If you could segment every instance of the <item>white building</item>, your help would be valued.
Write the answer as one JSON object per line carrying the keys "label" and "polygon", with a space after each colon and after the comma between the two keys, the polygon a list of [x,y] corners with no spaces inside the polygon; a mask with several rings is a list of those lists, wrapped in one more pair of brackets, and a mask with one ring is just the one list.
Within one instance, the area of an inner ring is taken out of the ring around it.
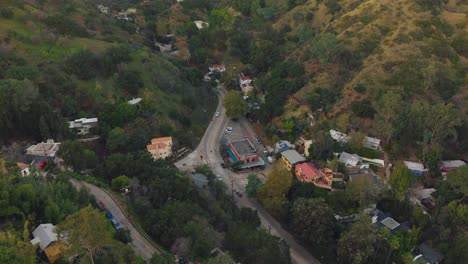
{"label": "white building", "polygon": [[426,169],[422,163],[409,161],[405,161],[403,162],[406,167],[413,172],[414,176],[421,176],[425,173],[424,172],[428,171],[428,169]]}
{"label": "white building", "polygon": [[357,165],[361,163],[361,158],[359,155],[355,154],[351,154],[346,152],[342,152],[339,157],[338,162],[345,164],[348,167],[354,167],[359,166]]}
{"label": "white building", "polygon": [[129,104],[134,105],[140,103],[142,100],[142,98],[133,98],[133,99],[128,101]]}
{"label": "white building", "polygon": [[160,159],[164,159],[172,155],[172,148],[173,144],[172,141],[172,137],[163,137],[161,138],[154,138],[151,140],[151,144],[147,145],[147,150],[152,156],[154,160]]}
{"label": "white building", "polygon": [[201,30],[201,29],[209,27],[209,23],[199,20],[195,21],[194,22],[195,26],[196,24],[197,29]]}
{"label": "white building", "polygon": [[45,158],[55,158],[56,153],[59,149],[59,147],[61,143],[54,142],[54,140],[52,139],[48,139],[46,143],[42,142],[31,146],[26,149],[26,154],[33,157],[34,158],[44,159]]}
{"label": "white building", "polygon": [[38,244],[42,251],[43,250],[50,245],[51,242],[57,241],[58,237],[56,232],[55,231],[55,227],[53,224],[49,223],[47,224],[40,224],[32,233],[32,234],[34,238],[30,242],[34,245]]}
{"label": "white building", "polygon": [[335,130],[331,129],[329,132],[331,137],[336,141],[342,143],[347,143],[349,139],[348,135],[344,133],[339,132]]}
{"label": "white building", "polygon": [[366,136],[364,139],[363,146],[370,149],[378,150],[380,148],[381,140],[379,139]]}
{"label": "white building", "polygon": [[78,119],[69,122],[69,128],[75,130],[76,130],[78,135],[86,135],[88,134],[90,129],[97,126],[98,120],[98,118],[80,118],[82,119]]}

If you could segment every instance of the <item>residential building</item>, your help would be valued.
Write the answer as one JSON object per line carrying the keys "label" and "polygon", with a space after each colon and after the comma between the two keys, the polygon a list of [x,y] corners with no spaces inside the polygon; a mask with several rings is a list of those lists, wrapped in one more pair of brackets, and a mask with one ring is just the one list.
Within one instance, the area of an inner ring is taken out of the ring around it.
{"label": "residential building", "polygon": [[357,167],[360,163],[361,165],[361,159],[359,155],[355,154],[351,154],[346,152],[342,152],[339,157],[338,162],[344,163],[347,167]]}
{"label": "residential building", "polygon": [[231,160],[235,164],[244,164],[253,163],[259,161],[259,156],[255,147],[250,140],[246,138],[247,139],[242,139],[233,141],[229,141],[227,145],[227,151]]}
{"label": "residential building", "polygon": [[22,176],[28,176],[30,173],[29,165],[24,163],[17,162],[17,165],[20,170],[21,177]]}
{"label": "residential building", "polygon": [[142,100],[142,98],[134,98],[128,101],[128,103],[132,105],[134,105],[140,103]]}
{"label": "residential building", "polygon": [[34,160],[38,162],[44,160],[48,158],[55,158],[57,152],[61,143],[54,142],[54,140],[52,139],[48,139],[45,143],[43,142],[31,146],[26,149],[26,154],[32,158]]}
{"label": "residential building", "polygon": [[442,161],[441,164],[440,168],[442,172],[442,173],[446,173],[449,172],[449,171],[465,165],[466,164],[464,161],[460,160],[445,160],[447,161]]}
{"label": "residential building", "polygon": [[225,66],[223,65],[216,64],[212,64],[210,65],[209,66],[209,71],[212,72],[216,71],[217,72],[224,72],[225,70]]}
{"label": "residential building", "polygon": [[333,178],[333,170],[327,169],[321,170],[311,163],[300,163],[295,166],[295,174],[298,179],[302,182],[307,182],[312,183],[318,187],[327,189],[331,189],[332,182]]}
{"label": "residential building", "polygon": [[194,23],[199,30],[209,27],[209,23],[199,20],[195,21],[194,22]]}
{"label": "residential building", "polygon": [[49,223],[45,224],[40,224],[32,233],[34,239],[30,240],[33,245],[39,244],[40,249],[43,250],[48,247],[51,243],[57,241],[58,237],[56,232],[55,231],[55,227],[52,223]]}
{"label": "residential building", "polygon": [[77,119],[73,121],[68,122],[69,124],[69,128],[76,131],[78,135],[85,135],[89,134],[90,129],[96,127],[98,123],[98,118],[80,118],[82,119]]}
{"label": "residential building", "polygon": [[423,176],[423,175],[427,170],[422,163],[415,162],[409,161],[404,161],[404,165],[410,170],[412,171],[414,176]]}
{"label": "residential building", "polygon": [[380,148],[381,140],[379,139],[366,136],[364,139],[363,146],[370,149],[378,150]]}
{"label": "residential building", "polygon": [[330,136],[336,141],[342,143],[347,143],[349,139],[349,136],[347,134],[339,132],[335,130],[331,129],[330,131],[329,129]]}
{"label": "residential building", "polygon": [[55,263],[57,261],[62,257],[64,252],[66,248],[66,245],[60,241],[59,241],[51,243],[48,247],[44,249],[44,253],[48,259],[51,264]]}
{"label": "residential building", "polygon": [[242,73],[239,78],[239,84],[242,88],[243,85],[251,85],[252,81],[251,77],[247,76],[244,76]]}
{"label": "residential building", "polygon": [[285,140],[279,140],[275,145],[275,151],[276,153],[280,153],[287,150],[294,149],[295,147],[293,143],[292,145],[289,141]]}
{"label": "residential building", "polygon": [[[415,263],[438,264],[441,263],[444,258],[442,254],[435,250],[427,244],[426,243],[422,243],[412,252],[415,256],[413,260],[414,264]],[[422,262],[417,262],[417,261],[421,261]]]}
{"label": "residential building", "polygon": [[370,213],[372,216],[372,224],[375,224],[377,227],[382,228],[384,227],[389,229],[392,233],[397,231],[400,230],[405,230],[405,231],[409,230],[409,223],[406,222],[401,224],[394,219],[388,214],[386,214],[379,210],[375,208],[373,209],[372,209]]}
{"label": "residential building", "polygon": [[309,154],[310,146],[311,148],[313,142],[311,141],[313,140],[303,140],[304,144],[304,152],[307,157],[309,157],[310,153]]}
{"label": "residential building", "polygon": [[151,144],[147,145],[147,150],[152,156],[154,160],[160,159],[164,159],[172,155],[172,148],[173,144],[172,141],[172,137],[162,137],[160,138],[154,138],[151,140]]}
{"label": "residential building", "polygon": [[291,171],[294,165],[301,163],[305,161],[306,161],[305,158],[300,155],[297,151],[293,150],[286,150],[281,153],[283,162],[284,162],[288,170]]}

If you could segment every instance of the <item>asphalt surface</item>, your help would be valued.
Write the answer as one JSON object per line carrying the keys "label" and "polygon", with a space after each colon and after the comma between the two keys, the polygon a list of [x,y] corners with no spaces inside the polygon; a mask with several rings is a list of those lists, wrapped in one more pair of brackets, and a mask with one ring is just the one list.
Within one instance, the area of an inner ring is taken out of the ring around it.
{"label": "asphalt surface", "polygon": [[[244,192],[248,173],[244,174],[236,174],[229,170],[222,168],[221,163],[222,162],[219,145],[229,120],[225,113],[225,109],[222,105],[225,91],[223,87],[218,87],[219,91],[219,103],[216,111],[220,113],[219,117],[214,116],[198,146],[192,153],[175,163],[176,167],[184,171],[191,171],[197,166],[204,164],[208,165],[215,174],[221,176],[222,180],[228,187],[228,192],[231,193],[231,187],[238,191]],[[257,210],[260,219],[264,228],[270,231],[270,233],[284,239],[290,247],[290,252],[293,263],[302,264],[319,264],[320,262],[316,259],[306,250],[299,244],[295,240],[290,233],[283,229],[279,223],[255,200],[243,195],[243,197],[235,196],[236,204],[240,207],[247,207]],[[241,124],[248,132],[253,137],[253,130],[246,120],[238,120]],[[261,152],[263,147],[258,146],[257,142],[254,143]],[[255,137],[251,140],[255,141]]]}
{"label": "asphalt surface", "polygon": [[160,254],[160,251],[156,247],[143,236],[133,224],[118,202],[114,199],[106,192],[101,189],[95,185],[73,179],[70,179],[71,183],[78,189],[82,188],[83,186],[89,189],[90,193],[96,197],[96,200],[101,200],[104,204],[111,212],[115,219],[123,226],[130,231],[130,235],[132,239],[130,245],[134,250],[137,255],[141,256],[144,260],[149,261],[154,253]]}

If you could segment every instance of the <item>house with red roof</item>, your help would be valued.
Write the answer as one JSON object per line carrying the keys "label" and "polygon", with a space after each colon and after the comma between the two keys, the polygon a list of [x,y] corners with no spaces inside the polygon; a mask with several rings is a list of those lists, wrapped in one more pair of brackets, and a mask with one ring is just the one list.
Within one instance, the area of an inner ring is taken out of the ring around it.
{"label": "house with red roof", "polygon": [[162,137],[160,138],[154,138],[151,140],[151,144],[147,145],[147,150],[152,156],[154,160],[160,159],[164,159],[172,155],[172,148],[173,144],[172,141],[172,137]]}
{"label": "house with red roof", "polygon": [[248,76],[241,74],[239,77],[239,85],[241,89],[244,94],[244,95],[248,95],[254,88],[252,85],[252,78]]}
{"label": "house with red roof", "polygon": [[216,64],[212,64],[210,65],[209,66],[209,71],[212,72],[216,71],[219,72],[223,72],[225,71],[225,67],[224,65]]}
{"label": "house with red roof", "polygon": [[316,167],[313,163],[306,162],[306,163],[297,164],[295,167],[295,173],[297,178],[302,182],[307,182],[312,183],[316,186],[321,188],[330,189],[332,188],[333,171],[329,169],[325,168],[326,169],[320,169]]}

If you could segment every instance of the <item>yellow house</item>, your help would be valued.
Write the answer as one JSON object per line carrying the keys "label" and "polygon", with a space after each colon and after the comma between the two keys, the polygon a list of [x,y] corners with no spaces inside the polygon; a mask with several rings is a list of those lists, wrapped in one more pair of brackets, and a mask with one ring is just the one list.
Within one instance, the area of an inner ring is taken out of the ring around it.
{"label": "yellow house", "polygon": [[281,153],[282,157],[281,159],[285,164],[289,172],[290,171],[291,171],[294,165],[302,162],[306,161],[297,151],[293,150],[287,150]]}
{"label": "yellow house", "polygon": [[160,159],[164,159],[172,155],[172,145],[173,147],[172,141],[172,137],[163,137],[161,138],[154,138],[151,140],[151,144],[147,145],[147,150],[152,156],[154,160]]}

